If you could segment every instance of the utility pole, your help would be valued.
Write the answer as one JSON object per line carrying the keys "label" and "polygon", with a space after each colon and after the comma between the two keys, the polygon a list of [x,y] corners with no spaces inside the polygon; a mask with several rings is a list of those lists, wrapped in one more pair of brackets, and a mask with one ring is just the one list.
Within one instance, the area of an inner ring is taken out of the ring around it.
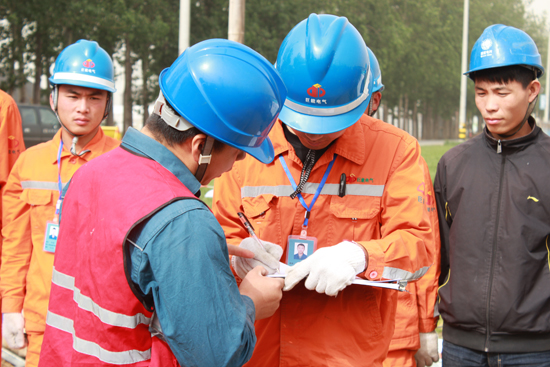
{"label": "utility pole", "polygon": [[229,0],[229,10],[228,33],[228,39],[234,41],[241,43],[244,43],[245,16],[245,0]]}
{"label": "utility pole", "polygon": [[548,123],[550,122],[549,118],[550,104],[550,33],[549,31],[548,38],[548,49],[547,58],[546,79],[545,95],[546,99],[545,110],[544,115],[543,122]]}
{"label": "utility pole", "polygon": [[466,107],[467,85],[467,79],[468,77],[463,74],[467,71],[468,40],[469,14],[469,0],[464,0],[463,28],[462,55],[461,70],[462,68],[461,83],[460,96],[459,119],[459,139],[466,139]]}
{"label": "utility pole", "polygon": [[179,32],[178,53],[181,54],[185,49],[189,47],[190,39],[190,0],[180,0],[180,13]]}

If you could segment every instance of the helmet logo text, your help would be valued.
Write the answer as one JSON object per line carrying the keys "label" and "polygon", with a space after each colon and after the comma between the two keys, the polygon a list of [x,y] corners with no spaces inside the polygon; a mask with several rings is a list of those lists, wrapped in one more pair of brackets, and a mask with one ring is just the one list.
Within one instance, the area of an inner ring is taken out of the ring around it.
{"label": "helmet logo text", "polygon": [[481,58],[492,56],[492,50],[490,50],[491,47],[493,43],[491,39],[485,39],[481,44],[482,51],[480,55]]}
{"label": "helmet logo text", "polygon": [[94,68],[95,64],[91,59],[88,59],[83,62],[83,66],[86,68]]}
{"label": "helmet logo text", "polygon": [[83,72],[95,74],[95,70],[93,69],[95,66],[95,64],[91,59],[87,59],[81,64],[85,67],[81,68],[81,72]]}
{"label": "helmet logo text", "polygon": [[307,88],[307,93],[309,96],[317,98],[318,97],[323,97],[326,93],[326,92],[323,88],[322,89],[320,84],[316,84],[314,85],[308,89]]}
{"label": "helmet logo text", "polygon": [[492,45],[492,43],[491,39],[485,39],[481,44],[481,48],[484,50],[488,50]]}

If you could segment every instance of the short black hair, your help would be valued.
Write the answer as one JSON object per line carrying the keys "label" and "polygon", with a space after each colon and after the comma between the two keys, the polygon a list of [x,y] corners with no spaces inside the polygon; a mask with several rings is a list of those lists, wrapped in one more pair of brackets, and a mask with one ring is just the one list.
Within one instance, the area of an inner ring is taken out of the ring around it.
{"label": "short black hair", "polygon": [[155,139],[159,141],[164,142],[170,146],[179,145],[188,139],[193,137],[201,133],[201,131],[194,127],[184,131],[180,131],[168,125],[158,114],[152,113],[148,118],[146,122],[146,126],[153,135]]}
{"label": "short black hair", "polygon": [[296,247],[301,246],[305,248],[305,245],[306,244],[300,243],[296,245],[298,246]]}
{"label": "short black hair", "polygon": [[[182,131],[176,129],[167,124],[159,115],[152,113],[148,118],[145,125],[157,140],[167,144],[172,147],[175,145],[179,145],[189,139],[199,134],[205,134],[195,127]],[[213,147],[213,151],[220,150],[225,144],[215,139]]]}
{"label": "short black hair", "polygon": [[485,69],[473,72],[469,74],[470,78],[475,82],[476,80],[502,84],[506,84],[510,82],[516,81],[520,83],[525,90],[531,82],[536,79],[536,71],[520,65],[513,65],[502,67]]}

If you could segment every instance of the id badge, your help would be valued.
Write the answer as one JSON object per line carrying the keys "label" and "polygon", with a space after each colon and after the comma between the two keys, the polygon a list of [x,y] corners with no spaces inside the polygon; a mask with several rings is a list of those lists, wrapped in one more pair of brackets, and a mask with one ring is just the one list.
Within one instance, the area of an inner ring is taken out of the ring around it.
{"label": "id badge", "polygon": [[48,221],[47,223],[46,221],[46,230],[44,239],[44,243],[43,250],[46,252],[51,253],[55,253],[56,246],[59,230],[59,224],[52,221]]}
{"label": "id badge", "polygon": [[288,236],[287,253],[287,264],[290,266],[294,265],[304,260],[314,252],[317,248],[317,238],[312,236],[291,235]]}

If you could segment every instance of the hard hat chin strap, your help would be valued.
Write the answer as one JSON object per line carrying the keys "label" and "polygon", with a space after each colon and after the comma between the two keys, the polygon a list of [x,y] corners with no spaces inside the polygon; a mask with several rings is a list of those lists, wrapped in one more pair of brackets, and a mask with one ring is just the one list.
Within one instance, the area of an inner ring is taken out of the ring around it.
{"label": "hard hat chin strap", "polygon": [[371,99],[367,108],[367,112],[368,116],[372,117],[375,113],[376,111],[373,110],[373,101],[371,96]]}
{"label": "hard hat chin strap", "polygon": [[[59,117],[58,112],[58,85],[54,85],[54,88],[52,92],[53,96],[52,97],[54,104],[54,112],[58,121],[62,127],[66,131],[73,136],[72,143],[70,149],[71,155],[81,156],[91,151],[89,150],[85,150],[77,154],[76,149],[76,145],[78,142],[79,137],[83,136],[85,134],[77,135],[72,132],[64,125]],[[111,100],[112,93],[108,93],[108,99],[105,110],[103,118],[104,120],[108,116],[110,108]]]}
{"label": "hard hat chin strap", "polygon": [[529,117],[532,113],[535,107],[536,103],[538,99],[538,94],[533,101],[529,103],[527,110],[522,122],[512,133],[504,134],[497,134],[499,137],[504,138],[509,138],[513,136],[519,131],[521,130],[524,125],[528,120]]}
{"label": "hard hat chin strap", "polygon": [[[171,127],[179,131],[185,131],[194,127],[191,123],[181,116],[176,113],[166,101],[161,90],[155,104],[153,113],[161,117],[163,121]],[[209,136],[206,136],[206,140],[203,146],[198,163],[199,165],[194,176],[200,183],[204,175],[211,160],[211,155],[215,140],[215,139]]]}
{"label": "hard hat chin strap", "polygon": [[210,163],[212,155],[211,155],[214,145],[215,139],[207,135],[205,143],[200,154],[198,163],[199,165],[195,174],[195,178],[200,182],[204,176],[208,165]]}
{"label": "hard hat chin strap", "polygon": [[[72,143],[70,149],[71,154],[73,155],[77,155],[76,150],[76,145],[78,141],[78,140],[81,135],[77,135],[70,131],[63,123],[60,118],[58,114],[58,86],[54,85],[52,93],[52,97],[54,106],[54,112],[58,121],[63,129],[68,132],[72,137],[73,135]],[[80,154],[80,156],[84,154],[89,151],[85,151]]]}
{"label": "hard hat chin strap", "polygon": [[[373,92],[371,96],[371,99],[368,106],[367,110],[367,114],[371,117],[377,112],[379,107],[375,110],[374,111],[373,104],[374,106],[373,99],[373,98],[376,92]],[[379,103],[378,101],[378,106],[380,106],[382,98],[382,94],[380,93],[381,95]]]}

